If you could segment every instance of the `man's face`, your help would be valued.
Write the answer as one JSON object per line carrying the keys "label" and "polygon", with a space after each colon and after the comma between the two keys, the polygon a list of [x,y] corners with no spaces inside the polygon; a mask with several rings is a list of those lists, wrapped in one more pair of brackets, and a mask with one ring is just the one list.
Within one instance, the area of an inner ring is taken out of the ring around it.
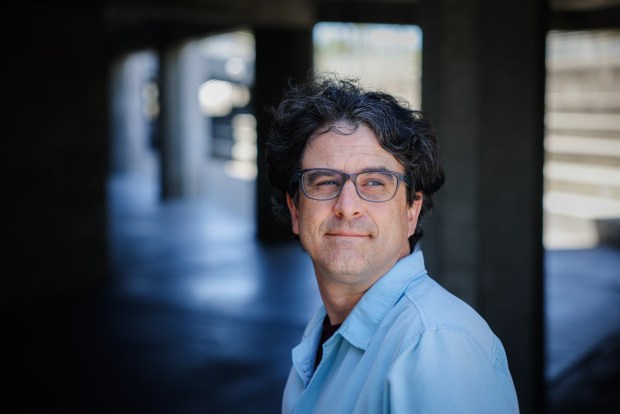
{"label": "man's face", "polygon": [[[408,238],[414,233],[422,201],[422,196],[409,208],[406,199],[406,186],[402,182],[394,198],[385,202],[368,202],[359,197],[351,180],[347,179],[338,198],[325,201],[309,199],[300,189],[297,203],[287,197],[292,219],[292,231],[299,235],[302,245],[312,258],[319,284],[348,285],[353,291],[362,292],[366,290],[383,275],[401,258],[409,254]],[[374,133],[367,126],[361,126],[351,135],[341,135],[331,131],[312,139],[305,150],[301,164],[301,169],[318,168],[327,168],[353,173],[369,169],[382,169],[403,173],[405,169],[396,158],[381,147]],[[340,125],[339,128],[350,131],[350,127]]]}

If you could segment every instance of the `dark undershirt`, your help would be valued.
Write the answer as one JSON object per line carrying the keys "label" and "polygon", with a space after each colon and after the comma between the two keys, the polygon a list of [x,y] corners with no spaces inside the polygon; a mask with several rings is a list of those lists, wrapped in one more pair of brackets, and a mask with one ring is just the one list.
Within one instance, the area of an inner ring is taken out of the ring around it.
{"label": "dark undershirt", "polygon": [[331,324],[328,316],[326,315],[323,321],[322,326],[322,332],[320,341],[318,347],[315,362],[315,367],[314,365],[315,371],[318,366],[322,358],[323,349],[322,345],[341,327],[341,324],[333,325]]}

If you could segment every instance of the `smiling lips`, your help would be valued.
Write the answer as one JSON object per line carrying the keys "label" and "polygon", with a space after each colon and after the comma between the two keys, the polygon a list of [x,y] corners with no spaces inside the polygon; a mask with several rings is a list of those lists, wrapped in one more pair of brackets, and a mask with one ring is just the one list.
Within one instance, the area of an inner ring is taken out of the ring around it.
{"label": "smiling lips", "polygon": [[354,233],[348,232],[328,232],[327,234],[328,236],[345,237],[359,237],[357,238],[365,237],[369,237],[369,234]]}

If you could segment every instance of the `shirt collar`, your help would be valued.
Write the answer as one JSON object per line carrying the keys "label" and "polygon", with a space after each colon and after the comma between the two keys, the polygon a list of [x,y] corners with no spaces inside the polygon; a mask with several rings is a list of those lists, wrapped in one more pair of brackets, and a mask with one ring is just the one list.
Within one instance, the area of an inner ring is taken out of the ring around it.
{"label": "shirt collar", "polygon": [[379,325],[386,315],[394,306],[412,281],[426,274],[423,257],[421,250],[417,249],[413,253],[401,259],[365,293],[342,324],[339,333],[354,346],[363,350],[367,348]]}

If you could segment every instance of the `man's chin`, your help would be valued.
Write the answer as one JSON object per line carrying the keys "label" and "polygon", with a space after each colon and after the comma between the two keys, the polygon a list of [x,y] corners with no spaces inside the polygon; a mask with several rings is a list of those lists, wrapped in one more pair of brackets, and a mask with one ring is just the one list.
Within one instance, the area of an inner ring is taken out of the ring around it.
{"label": "man's chin", "polygon": [[323,267],[329,274],[338,275],[344,279],[357,279],[358,275],[362,275],[367,273],[370,267],[369,264],[368,256],[357,254],[356,255],[342,251],[337,253],[332,251],[330,255],[323,261]]}
{"label": "man's chin", "polygon": [[360,246],[364,244],[368,243],[373,239],[369,236],[357,236],[345,235],[327,235],[325,239],[327,244],[333,249],[348,249],[352,247],[356,249],[360,249]]}

